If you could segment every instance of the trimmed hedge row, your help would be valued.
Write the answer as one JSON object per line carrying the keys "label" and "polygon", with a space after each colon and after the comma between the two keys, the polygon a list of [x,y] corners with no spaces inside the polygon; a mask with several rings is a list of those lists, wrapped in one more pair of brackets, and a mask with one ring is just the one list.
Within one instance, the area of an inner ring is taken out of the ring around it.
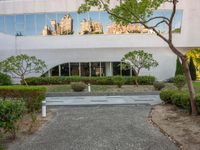
{"label": "trimmed hedge row", "polygon": [[[175,91],[165,90],[167,91],[162,91],[160,92],[160,96],[161,100],[162,100],[166,103],[170,103],[176,105],[178,107],[189,110],[190,108],[189,100],[189,96],[188,92],[184,91],[186,92],[180,91]],[[196,98],[196,103],[198,112],[200,113],[200,95],[197,95]]]}
{"label": "trimmed hedge row", "polygon": [[29,86],[0,86],[0,98],[4,99],[9,98],[14,99],[18,99],[20,98],[24,100],[26,104],[26,106],[28,110],[28,112],[32,112],[40,110],[42,103],[46,96],[46,89],[45,87]]}
{"label": "trimmed hedge row", "polygon": [[[56,76],[52,77],[34,77],[26,78],[26,81],[28,85],[44,85],[61,84],[69,84],[72,82],[83,82],[87,84],[88,83],[96,85],[114,85],[116,84],[115,81],[116,80],[120,77],[119,76],[107,77],[79,77],[75,76],[69,77],[61,77]],[[138,83],[141,85],[153,85],[154,81],[155,81],[155,77],[151,76],[139,76],[138,79]],[[136,77],[123,77],[125,81],[125,83],[123,84],[131,85],[135,84],[135,81]],[[24,84],[23,81],[22,84]]]}

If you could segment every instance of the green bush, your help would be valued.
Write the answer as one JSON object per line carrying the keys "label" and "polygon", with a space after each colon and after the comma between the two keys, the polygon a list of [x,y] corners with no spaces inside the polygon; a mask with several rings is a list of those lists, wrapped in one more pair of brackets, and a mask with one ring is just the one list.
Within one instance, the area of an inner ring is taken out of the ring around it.
{"label": "green bush", "polygon": [[154,81],[154,85],[153,83],[155,90],[157,90],[159,91],[165,87],[165,83],[163,82],[156,81],[155,83]]}
{"label": "green bush", "polygon": [[17,127],[16,124],[19,119],[21,119],[25,111],[25,105],[23,101],[15,100],[0,100],[0,128],[4,130],[3,131],[7,133],[7,132],[11,134],[14,139],[16,136]]}
{"label": "green bush", "polygon": [[[161,100],[162,100],[167,103],[171,103],[175,105],[180,108],[185,109],[189,111],[190,107],[189,99],[190,97],[189,98],[189,93],[185,91],[184,92],[182,91],[172,91],[168,90],[166,91],[162,91],[160,92],[160,96]],[[200,95],[197,95],[196,98],[196,104],[198,113],[200,113]]]}
{"label": "green bush", "polygon": [[174,85],[179,89],[177,90],[181,90],[184,86],[186,84],[186,80],[184,76],[182,75],[177,75],[174,79]]}
{"label": "green bush", "polygon": [[0,85],[11,85],[12,84],[11,77],[9,75],[5,74],[4,74],[0,72]]}
{"label": "green bush", "polygon": [[121,88],[122,86],[123,84],[124,86],[125,80],[122,76],[117,76],[114,78],[112,78],[114,84],[118,86],[118,88]]}
{"label": "green bush", "polygon": [[[35,77],[27,78],[26,81],[28,85],[45,85],[62,84],[69,84],[72,82],[83,82],[87,84],[88,83],[95,85],[112,85],[116,84],[112,81],[116,80],[114,79],[119,77],[118,76],[108,77],[81,77],[77,76],[63,77],[59,77],[55,76],[53,77]],[[138,79],[138,83],[141,85],[153,85],[154,81],[155,81],[155,77],[151,76],[139,76]],[[134,76],[132,77],[121,77],[124,78],[125,82],[124,84],[131,85],[135,84],[135,81],[136,77]],[[22,84],[24,84],[23,81]]]}
{"label": "green bush", "polygon": [[194,64],[193,58],[191,57],[190,56],[189,68],[191,77],[194,82],[197,78],[196,72],[196,68]]}
{"label": "green bush", "polygon": [[46,89],[45,87],[29,86],[1,86],[0,89],[0,97],[4,99],[7,98],[17,98],[15,99],[21,98],[25,101],[28,112],[32,112],[40,110],[40,109],[42,105],[42,101],[45,99],[46,95]]}
{"label": "green bush", "polygon": [[172,103],[172,96],[175,92],[176,91],[172,91],[168,90],[170,91],[162,91],[160,92],[160,96],[161,100],[165,102],[166,103]]}
{"label": "green bush", "polygon": [[183,75],[183,71],[182,62],[181,64],[180,60],[178,56],[176,62],[176,67],[175,76],[179,75]]}
{"label": "green bush", "polygon": [[72,87],[73,91],[78,92],[84,91],[85,87],[86,89],[86,84],[82,82],[72,82],[71,85],[71,89]]}

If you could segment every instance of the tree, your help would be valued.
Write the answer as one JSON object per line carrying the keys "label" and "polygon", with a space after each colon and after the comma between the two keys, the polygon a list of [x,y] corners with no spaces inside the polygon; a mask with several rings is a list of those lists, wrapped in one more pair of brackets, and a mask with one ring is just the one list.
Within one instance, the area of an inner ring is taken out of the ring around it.
{"label": "tree", "polygon": [[[79,13],[85,12],[89,11],[92,7],[97,7],[107,12],[110,16],[112,20],[119,24],[123,24],[126,25],[131,24],[138,23],[144,26],[145,28],[153,30],[155,34],[168,44],[168,45],[172,52],[173,52],[181,59],[184,70],[184,73],[186,78],[190,96],[190,101],[192,113],[193,115],[197,115],[196,102],[196,96],[191,77],[187,60],[187,57],[180,49],[176,48],[173,42],[173,35],[172,37],[173,29],[173,22],[177,9],[177,4],[179,0],[119,0],[117,5],[112,7],[111,9],[109,6],[110,0],[85,0],[85,3],[81,4],[81,5],[78,10]],[[168,4],[172,6],[172,11],[171,16],[167,17],[163,15],[153,17],[152,15],[154,10],[156,10],[164,3],[170,3]],[[166,25],[168,29],[168,33],[164,35],[163,34],[159,32],[158,28],[161,24],[165,24]]]}
{"label": "tree", "polygon": [[122,69],[128,68],[132,68],[132,70],[133,70],[136,77],[136,85],[138,86],[137,78],[141,70],[142,69],[146,69],[150,70],[151,67],[155,67],[158,66],[158,62],[157,61],[153,59],[153,55],[149,53],[147,53],[142,50],[137,50],[139,51],[133,51],[129,52],[126,54],[124,56],[121,61],[123,62],[122,67]]}
{"label": "tree", "polygon": [[27,82],[25,80],[25,76],[31,73],[41,73],[43,72],[43,68],[46,68],[46,66],[45,62],[40,59],[38,59],[34,56],[29,56],[24,54],[20,54],[22,55],[12,56],[1,62],[0,63],[0,67],[3,72],[10,73],[13,77],[17,77],[20,78],[27,86]]}
{"label": "tree", "polygon": [[197,76],[196,75],[196,69],[194,64],[193,59],[194,58],[190,57],[189,68],[192,80],[195,81]]}
{"label": "tree", "polygon": [[176,64],[176,69],[175,76],[179,75],[183,75],[183,68],[181,63],[179,57],[177,57]]}

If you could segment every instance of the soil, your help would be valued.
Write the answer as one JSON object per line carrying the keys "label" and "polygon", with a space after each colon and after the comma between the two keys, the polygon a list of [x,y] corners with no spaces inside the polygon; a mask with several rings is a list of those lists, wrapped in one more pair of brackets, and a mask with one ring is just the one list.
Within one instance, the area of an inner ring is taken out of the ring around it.
{"label": "soil", "polygon": [[179,145],[182,150],[200,150],[200,116],[191,116],[186,112],[177,108],[176,106],[171,105],[167,105],[161,104],[163,105],[158,105],[153,108],[150,116],[151,120],[154,124],[155,125],[160,128],[160,130],[170,137],[170,139],[173,139],[177,145]]}
{"label": "soil", "polygon": [[[8,144],[13,144],[15,142],[20,142],[26,139],[29,135],[33,134],[38,131],[41,130],[42,127],[52,119],[55,114],[55,111],[52,109],[47,111],[47,117],[43,118],[41,115],[41,113],[35,114],[37,115],[37,119],[33,124],[31,120],[31,118],[30,114],[26,114],[17,124],[18,125],[18,129],[16,137],[16,139],[13,139],[10,134],[7,133],[0,137],[0,148],[3,147],[3,149],[8,149],[6,148],[10,145]],[[32,125],[32,128],[30,128],[30,127],[31,123]]]}

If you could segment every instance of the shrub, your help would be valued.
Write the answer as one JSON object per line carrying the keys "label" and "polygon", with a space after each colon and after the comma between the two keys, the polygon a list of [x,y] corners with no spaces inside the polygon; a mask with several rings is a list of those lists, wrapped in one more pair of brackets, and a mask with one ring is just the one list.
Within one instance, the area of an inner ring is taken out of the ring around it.
{"label": "shrub", "polygon": [[[172,91],[169,90],[165,91],[161,91],[160,96],[161,100],[162,100],[167,103],[171,103],[175,105],[180,108],[188,110],[190,109],[189,93],[185,91],[184,92],[182,91]],[[200,95],[197,95],[196,98],[196,104],[198,113],[200,113]]]}
{"label": "shrub", "polygon": [[117,88],[121,88],[122,86],[123,84],[124,86],[125,80],[124,78],[120,76],[115,76],[117,77],[113,78],[113,83],[119,87]]}
{"label": "shrub", "polygon": [[182,75],[177,75],[174,79],[174,85],[179,89],[177,90],[181,90],[184,86],[186,84],[186,80],[184,76]]}
{"label": "shrub", "polygon": [[190,56],[189,68],[191,77],[194,82],[197,78],[196,72],[196,68],[194,64],[193,58],[191,57]]}
{"label": "shrub", "polygon": [[42,106],[42,102],[45,98],[46,94],[46,89],[45,87],[29,86],[1,86],[0,89],[0,97],[4,99],[7,98],[17,98],[15,99],[22,98],[25,102],[26,106],[28,110],[28,112],[32,112],[40,110],[41,106]]}
{"label": "shrub", "polygon": [[155,90],[161,91],[160,90],[164,88],[165,86],[164,82],[162,82],[156,81],[155,83],[154,81],[154,85],[153,83]]}
{"label": "shrub", "polygon": [[174,83],[174,77],[173,77],[166,79],[165,82],[168,83]]}
{"label": "shrub", "polygon": [[78,92],[84,91],[85,87],[86,89],[86,84],[82,82],[72,82],[71,85],[71,89],[72,87],[73,91]]}
{"label": "shrub", "polygon": [[166,103],[172,103],[172,95],[176,92],[174,91],[162,91],[161,90],[160,95],[161,100],[165,102]]}
{"label": "shrub", "polygon": [[[81,77],[77,76],[63,77],[59,77],[56,76],[52,77],[35,77],[27,78],[26,81],[28,85],[43,85],[60,84],[69,84],[72,82],[83,82],[87,84],[88,83],[95,85],[114,85],[113,81],[114,81],[117,76],[109,77]],[[141,85],[153,85],[154,81],[155,81],[155,77],[151,76],[139,76],[138,79],[138,83]],[[131,77],[121,77],[125,79],[125,84],[130,85],[136,84],[135,83],[135,76]],[[23,81],[22,84],[24,84]]]}
{"label": "shrub", "polygon": [[178,56],[176,62],[176,67],[175,76],[179,75],[183,75],[183,68],[179,58]]}
{"label": "shrub", "polygon": [[5,74],[4,74],[0,72],[0,85],[11,85],[12,84],[11,77],[9,75]]}
{"label": "shrub", "polygon": [[0,100],[0,129],[1,127],[4,131],[5,132],[9,132],[12,136],[14,139],[16,136],[16,132],[17,128],[16,124],[19,119],[21,119],[25,111],[25,106],[24,102],[17,100],[18,101],[8,100]]}

